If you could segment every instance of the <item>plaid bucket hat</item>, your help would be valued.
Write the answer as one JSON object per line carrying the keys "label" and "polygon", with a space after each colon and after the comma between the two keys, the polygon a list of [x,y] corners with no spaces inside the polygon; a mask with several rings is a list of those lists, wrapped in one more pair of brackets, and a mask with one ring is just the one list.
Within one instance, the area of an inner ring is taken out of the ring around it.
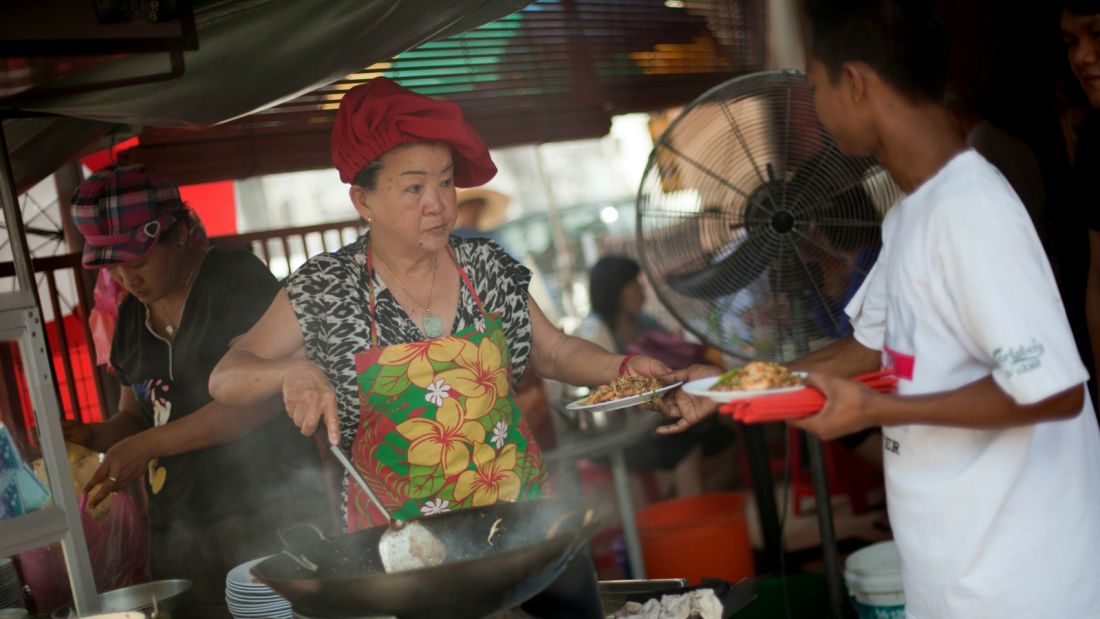
{"label": "plaid bucket hat", "polygon": [[86,268],[101,268],[133,262],[144,258],[154,247],[161,234],[187,211],[175,184],[159,176],[144,164],[119,166],[112,164],[94,173],[77,188],[71,199],[74,224],[86,240],[81,264]]}

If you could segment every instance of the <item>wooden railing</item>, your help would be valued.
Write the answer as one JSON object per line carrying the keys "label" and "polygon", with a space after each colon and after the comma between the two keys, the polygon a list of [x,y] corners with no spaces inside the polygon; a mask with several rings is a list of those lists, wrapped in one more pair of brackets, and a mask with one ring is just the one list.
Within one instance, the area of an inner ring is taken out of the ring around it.
{"label": "wooden railing", "polygon": [[[113,398],[116,391],[108,383],[103,371],[96,368],[91,332],[87,321],[92,305],[92,278],[86,276],[79,252],[65,255],[32,260],[33,268],[39,282],[44,278],[45,290],[40,289],[41,300],[45,314],[53,316],[53,326],[46,330],[53,356],[53,367],[62,407],[67,418],[88,421],[107,419],[115,408]],[[222,247],[248,249],[258,256],[278,278],[282,279],[310,257],[318,253],[333,251],[353,241],[362,231],[360,220],[350,220],[310,226],[277,229],[211,238],[212,244]],[[27,399],[19,370],[18,351],[9,348],[0,351],[0,406],[7,406],[16,423],[34,418],[26,415]],[[76,303],[65,308],[59,293],[58,277],[67,270],[75,283]],[[64,327],[66,316],[72,322],[74,316],[81,326],[84,341],[74,341]],[[0,280],[15,277],[14,264],[0,262]],[[78,388],[90,378],[94,381],[94,393]]]}
{"label": "wooden railing", "polygon": [[[58,399],[68,418],[90,421],[102,418],[111,407],[104,407],[107,391],[102,373],[95,370],[91,346],[92,336],[87,319],[92,306],[90,289],[86,284],[79,253],[35,259],[32,264],[37,281],[44,279],[46,285],[45,294],[41,299],[43,315],[54,317],[44,330],[49,342],[56,386],[65,386],[58,389]],[[0,373],[0,380],[4,381],[9,399],[25,389],[17,346],[13,343],[3,352],[4,366]],[[63,308],[59,291],[59,276],[65,273],[73,279],[76,296],[75,304]],[[14,263],[0,263],[0,279],[15,277]],[[74,322],[72,318],[65,320],[66,316],[74,317],[83,337],[71,338],[65,324]],[[24,410],[23,418],[29,422],[34,417]],[[90,381],[94,386],[93,390],[83,389]],[[24,406],[12,406],[12,410],[20,410]],[[25,396],[18,401],[27,402]]]}
{"label": "wooden railing", "polygon": [[292,272],[308,258],[319,253],[333,251],[353,241],[362,231],[361,220],[349,220],[338,222],[300,227],[275,229],[213,238],[211,242],[219,246],[241,248],[249,247],[254,254],[261,258],[273,273],[281,279]]}

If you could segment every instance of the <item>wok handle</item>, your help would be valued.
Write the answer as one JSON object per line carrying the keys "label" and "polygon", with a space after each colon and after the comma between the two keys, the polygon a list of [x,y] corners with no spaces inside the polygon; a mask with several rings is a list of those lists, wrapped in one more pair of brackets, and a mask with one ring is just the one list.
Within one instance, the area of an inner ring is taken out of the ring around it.
{"label": "wok handle", "polygon": [[344,454],[338,445],[331,445],[330,450],[348,473],[364,491],[373,503],[387,520],[390,524],[397,524],[383,504],[371,489],[366,481],[355,467]]}
{"label": "wok handle", "polygon": [[[284,547],[283,552],[297,564],[308,571],[315,572],[319,570],[319,566],[304,555],[304,548],[311,547],[317,542],[327,541],[325,535],[315,526],[311,524],[300,524],[277,529],[276,533]],[[301,532],[307,532],[309,539],[305,539]]]}
{"label": "wok handle", "polygon": [[[276,533],[285,548],[292,549],[317,542],[328,541],[323,532],[317,527],[311,524],[299,524],[277,529]],[[302,531],[309,531],[313,533],[312,538],[307,541],[301,541],[303,536],[298,533]]]}

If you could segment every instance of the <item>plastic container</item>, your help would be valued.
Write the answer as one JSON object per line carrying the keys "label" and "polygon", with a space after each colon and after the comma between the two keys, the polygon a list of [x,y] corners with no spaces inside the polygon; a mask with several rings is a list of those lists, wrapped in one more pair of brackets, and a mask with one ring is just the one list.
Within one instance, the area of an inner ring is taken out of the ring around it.
{"label": "plastic container", "polygon": [[845,563],[845,579],[853,605],[861,619],[905,619],[905,599],[902,582],[900,554],[894,541],[885,541],[868,546],[850,555]]}
{"label": "plastic container", "polygon": [[753,560],[745,514],[746,498],[738,493],[711,493],[656,503],[637,511],[636,519],[648,578],[685,578],[692,584],[699,584],[703,578],[718,578],[731,582],[755,575]]}

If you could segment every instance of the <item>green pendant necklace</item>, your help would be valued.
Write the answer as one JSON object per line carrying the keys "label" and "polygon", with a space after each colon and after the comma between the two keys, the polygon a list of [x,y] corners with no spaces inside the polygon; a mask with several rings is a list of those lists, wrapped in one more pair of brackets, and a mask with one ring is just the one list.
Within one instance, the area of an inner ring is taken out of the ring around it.
{"label": "green pendant necklace", "polygon": [[438,259],[438,253],[436,253],[433,262],[432,281],[429,295],[429,299],[427,304],[422,303],[407,289],[389,266],[385,262],[379,261],[385,266],[387,270],[393,278],[394,282],[415,302],[423,307],[425,314],[421,321],[420,329],[425,336],[429,339],[437,339],[443,335],[443,321],[431,311],[430,304],[434,295],[434,289],[436,270]]}

